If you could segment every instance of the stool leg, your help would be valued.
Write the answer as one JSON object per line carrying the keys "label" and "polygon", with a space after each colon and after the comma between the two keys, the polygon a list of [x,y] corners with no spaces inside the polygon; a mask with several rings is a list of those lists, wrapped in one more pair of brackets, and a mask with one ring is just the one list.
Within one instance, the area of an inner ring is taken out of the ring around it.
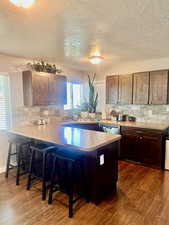
{"label": "stool leg", "polygon": [[54,179],[56,167],[56,158],[54,158],[53,161],[53,165],[51,178],[51,182],[49,192],[48,204],[52,204],[53,197],[52,199],[53,193]]}
{"label": "stool leg", "polygon": [[32,176],[31,178],[33,168],[34,158],[35,151],[33,150],[32,149],[31,155],[30,164],[28,177],[27,186],[27,190],[30,190],[31,182]]}
{"label": "stool leg", "polygon": [[73,193],[69,194],[69,218],[72,218],[73,216],[73,194],[71,194]]}
{"label": "stool leg", "polygon": [[68,183],[69,187],[69,194],[68,192],[69,200],[69,218],[72,218],[73,216],[73,188],[74,190],[73,185],[73,176],[72,178],[73,170],[73,164],[71,163],[72,164],[68,164],[69,174],[69,185]]}
{"label": "stool leg", "polygon": [[10,143],[9,146],[8,154],[7,161],[6,170],[5,177],[8,178],[9,172],[10,160],[12,148],[12,143]]}
{"label": "stool leg", "polygon": [[19,185],[20,176],[20,172],[21,158],[21,147],[17,145],[16,147],[17,161],[17,168],[16,181],[16,185]]}
{"label": "stool leg", "polygon": [[45,181],[46,177],[45,174],[46,176],[45,172],[46,168],[46,158],[47,154],[45,153],[43,153],[43,163],[42,167],[43,165],[42,172],[42,200],[46,200],[46,179]]}

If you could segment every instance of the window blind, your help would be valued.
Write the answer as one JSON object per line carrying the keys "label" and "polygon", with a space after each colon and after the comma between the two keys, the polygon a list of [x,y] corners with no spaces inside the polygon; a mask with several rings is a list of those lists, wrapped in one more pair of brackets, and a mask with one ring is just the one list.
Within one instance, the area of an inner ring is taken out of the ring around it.
{"label": "window blind", "polygon": [[10,124],[10,116],[9,99],[9,80],[8,76],[4,75],[0,75],[0,130],[8,129]]}

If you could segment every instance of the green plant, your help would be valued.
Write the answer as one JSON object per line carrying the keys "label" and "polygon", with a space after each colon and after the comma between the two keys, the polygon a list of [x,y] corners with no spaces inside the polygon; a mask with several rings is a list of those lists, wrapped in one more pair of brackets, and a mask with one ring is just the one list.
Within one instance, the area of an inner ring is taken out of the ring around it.
{"label": "green plant", "polygon": [[98,91],[95,95],[95,90],[94,83],[96,75],[95,73],[93,77],[92,80],[88,74],[89,93],[89,97],[88,108],[89,113],[94,113],[96,112],[96,108],[98,103]]}
{"label": "green plant", "polygon": [[86,99],[85,100],[81,105],[77,106],[78,110],[82,112],[84,112],[88,111],[89,105]]}
{"label": "green plant", "polygon": [[33,70],[40,72],[46,72],[55,74],[58,73],[62,73],[62,70],[58,69],[57,69],[55,64],[52,65],[43,61],[42,59],[40,62],[34,63],[33,64],[29,63],[27,64],[28,66],[29,67]]}

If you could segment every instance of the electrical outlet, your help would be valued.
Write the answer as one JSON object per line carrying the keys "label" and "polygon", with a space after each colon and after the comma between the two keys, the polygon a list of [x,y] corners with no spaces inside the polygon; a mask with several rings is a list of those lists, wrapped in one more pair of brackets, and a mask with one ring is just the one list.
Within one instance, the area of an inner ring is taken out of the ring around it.
{"label": "electrical outlet", "polygon": [[100,157],[100,165],[104,165],[104,154],[101,154]]}

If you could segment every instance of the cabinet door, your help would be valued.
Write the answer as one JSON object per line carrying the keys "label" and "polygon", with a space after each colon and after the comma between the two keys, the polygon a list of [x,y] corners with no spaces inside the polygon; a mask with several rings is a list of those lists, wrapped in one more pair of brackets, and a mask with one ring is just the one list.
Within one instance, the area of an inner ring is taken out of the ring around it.
{"label": "cabinet door", "polygon": [[60,93],[59,103],[65,105],[63,104],[67,104],[67,80],[66,76],[57,76],[58,88],[58,93]]}
{"label": "cabinet door", "polygon": [[150,91],[149,104],[167,104],[168,102],[168,71],[164,70],[162,71],[156,71],[150,72]]}
{"label": "cabinet door", "polygon": [[54,105],[58,104],[62,104],[62,105],[67,103],[67,80],[65,76],[53,75],[51,75],[49,83],[49,104]]}
{"label": "cabinet door", "polygon": [[148,164],[161,167],[162,165],[162,140],[160,136],[154,137],[148,136],[144,136],[140,138],[142,139],[141,145],[142,143],[142,148],[140,150],[140,162],[147,164]]}
{"label": "cabinet door", "polygon": [[149,85],[149,72],[141,72],[143,73],[138,73],[133,75],[133,104],[148,104]]}
{"label": "cabinet door", "polygon": [[55,105],[59,103],[59,98],[60,96],[58,92],[58,80],[54,74],[51,74],[49,81],[49,105]]}
{"label": "cabinet door", "polygon": [[120,158],[125,159],[136,161],[139,161],[139,154],[140,148],[139,150],[140,142],[139,136],[135,135],[125,134],[123,135],[122,135],[120,151]]}
{"label": "cabinet door", "polygon": [[106,103],[109,104],[117,104],[118,102],[118,94],[119,86],[118,88],[119,83],[119,79],[118,76],[114,75],[116,76],[107,76],[106,79]]}
{"label": "cabinet door", "polygon": [[132,75],[120,75],[119,78],[119,104],[132,104]]}
{"label": "cabinet door", "polygon": [[36,74],[34,75],[32,75],[32,84],[33,100],[33,105],[48,105],[49,86],[49,80],[48,76],[44,75],[40,75]]}

